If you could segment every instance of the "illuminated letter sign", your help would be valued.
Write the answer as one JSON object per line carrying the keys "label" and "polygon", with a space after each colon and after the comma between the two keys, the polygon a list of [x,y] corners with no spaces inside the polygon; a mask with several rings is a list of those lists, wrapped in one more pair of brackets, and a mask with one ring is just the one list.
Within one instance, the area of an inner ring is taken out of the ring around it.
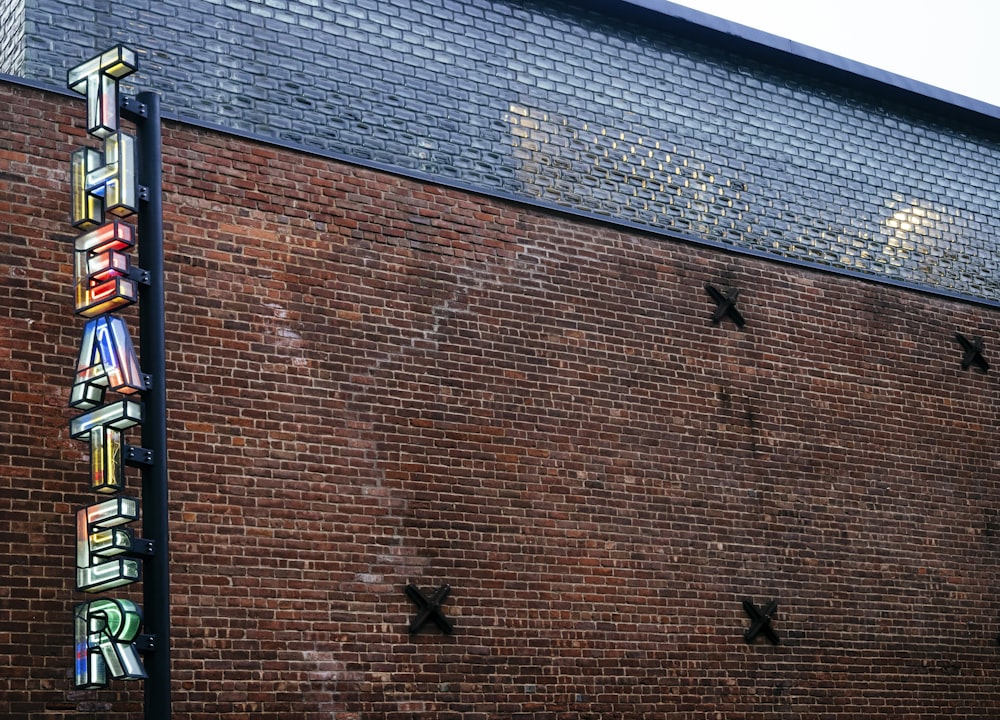
{"label": "illuminated letter sign", "polygon": [[129,276],[130,264],[129,257],[120,251],[134,246],[134,232],[131,226],[115,219],[77,238],[75,242],[74,265],[75,309],[78,315],[93,317],[137,302],[137,285]]}
{"label": "illuminated letter sign", "polygon": [[88,133],[99,138],[104,138],[118,130],[119,124],[119,112],[118,81],[138,70],[136,53],[130,49],[123,46],[118,46],[75,67],[68,72],[67,87],[87,97]]}
{"label": "illuminated letter sign", "polygon": [[118,132],[104,138],[103,152],[90,148],[81,148],[73,152],[71,159],[71,194],[72,225],[82,229],[91,229],[101,224],[105,211],[124,218],[137,211],[135,152],[134,138],[122,132]]}
{"label": "illuminated letter sign", "polygon": [[139,515],[138,501],[134,498],[118,497],[79,510],[77,514],[77,589],[89,592],[99,592],[135,582],[141,577],[140,561],[130,557],[119,557],[132,550],[133,532],[118,526],[137,520]]}
{"label": "illuminated letter sign", "polygon": [[89,229],[102,224],[105,211],[123,218],[137,211],[134,138],[119,131],[119,107],[118,82],[137,70],[137,58],[135,52],[123,46],[118,46],[68,71],[67,84],[70,89],[86,96],[88,133],[104,141],[103,152],[90,148],[81,148],[73,153],[71,162],[72,224],[78,228]]}
{"label": "illuminated letter sign", "polygon": [[75,685],[81,688],[97,688],[107,686],[109,676],[117,678],[142,679],[146,674],[133,641],[139,633],[142,621],[141,612],[136,604],[127,600],[102,599],[77,605],[74,612],[76,658]]}
{"label": "illuminated letter sign", "polygon": [[77,365],[76,379],[71,393],[70,406],[82,409],[91,409],[103,403],[106,389],[129,395],[144,390],[144,381],[129,333],[123,320],[117,317],[110,316],[93,319],[85,324]]}
{"label": "illuminated letter sign", "polygon": [[72,438],[90,442],[91,446],[91,486],[93,490],[103,493],[113,493],[122,490],[124,486],[124,468],[121,431],[142,423],[143,409],[141,403],[125,400],[100,407],[71,420],[70,433]]}
{"label": "illuminated letter sign", "polygon": [[[139,520],[139,500],[119,494],[125,489],[124,431],[143,422],[143,404],[136,399],[147,387],[125,320],[108,314],[138,301],[138,290],[126,251],[136,243],[133,227],[119,220],[137,211],[136,139],[119,129],[118,81],[137,70],[136,53],[120,45],[68,71],[68,87],[86,96],[88,133],[101,141],[101,148],[82,147],[71,154],[71,223],[86,232],[75,240],[73,252],[75,313],[86,318],[68,405],[84,412],[70,422],[70,437],[90,444],[90,488],[107,498],[78,510],[76,517],[76,590],[96,594],[133,583],[142,577],[133,531],[125,526]],[[104,687],[111,678],[140,679],[147,676],[135,642],[142,625],[141,611],[132,601],[101,598],[75,606],[74,615],[76,658],[75,685],[82,688]],[[120,395],[106,402],[107,391]],[[117,217],[105,222],[106,213]]]}

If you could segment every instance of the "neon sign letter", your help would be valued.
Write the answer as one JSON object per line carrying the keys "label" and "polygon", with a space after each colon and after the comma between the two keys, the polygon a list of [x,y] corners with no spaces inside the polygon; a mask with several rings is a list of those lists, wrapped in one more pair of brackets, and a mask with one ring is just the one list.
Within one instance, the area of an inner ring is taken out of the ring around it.
{"label": "neon sign letter", "polygon": [[143,410],[142,404],[132,401],[124,400],[101,407],[70,420],[70,434],[72,438],[91,442],[91,486],[95,491],[103,493],[113,493],[122,490],[124,486],[124,468],[121,431],[138,424],[142,424]]}
{"label": "neon sign letter", "polygon": [[93,317],[137,302],[137,287],[135,281],[129,279],[130,257],[119,251],[134,246],[134,232],[131,226],[117,220],[111,221],[75,239],[74,268],[75,308],[77,314],[87,317]]}
{"label": "neon sign letter", "polygon": [[138,67],[136,53],[127,47],[120,45],[68,71],[67,82],[69,88],[87,97],[88,133],[99,138],[104,138],[118,130],[118,81],[136,71]]}
{"label": "neon sign letter", "polygon": [[71,221],[74,226],[86,230],[96,227],[102,223],[104,213],[108,212],[120,217],[126,217],[137,211],[137,189],[135,155],[135,141],[133,137],[120,131],[103,138],[104,148],[103,152],[87,147],[81,148],[73,152],[71,158]]}
{"label": "neon sign letter", "polygon": [[91,409],[103,403],[106,389],[125,394],[134,394],[144,389],[144,380],[127,327],[121,318],[109,316],[89,320],[85,326],[78,359],[75,383],[71,392],[70,406],[82,409]]}
{"label": "neon sign letter", "polygon": [[142,621],[141,612],[136,604],[127,600],[101,599],[77,605],[74,610],[76,659],[75,666],[75,685],[81,688],[99,688],[107,685],[109,673],[113,678],[142,679],[147,677],[137,650],[133,642],[139,632]]}
{"label": "neon sign letter", "polygon": [[139,519],[138,501],[134,498],[118,497],[79,510],[77,514],[77,590],[89,592],[99,592],[138,581],[141,573],[139,560],[128,557],[117,557],[131,551],[133,534],[131,530],[118,527]]}

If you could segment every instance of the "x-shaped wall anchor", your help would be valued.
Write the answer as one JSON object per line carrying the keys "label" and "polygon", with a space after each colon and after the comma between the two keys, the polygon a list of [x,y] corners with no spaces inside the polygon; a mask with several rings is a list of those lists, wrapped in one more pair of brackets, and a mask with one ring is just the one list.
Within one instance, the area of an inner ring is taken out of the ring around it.
{"label": "x-shaped wall anchor", "polygon": [[982,337],[974,336],[971,340],[966,338],[961,333],[956,333],[956,340],[962,345],[964,352],[962,363],[962,368],[967,369],[974,364],[983,372],[988,371],[989,365],[983,356],[984,345]]}
{"label": "x-shaped wall anchor", "polygon": [[717,307],[711,318],[713,323],[719,323],[723,318],[728,317],[741,329],[745,324],[745,320],[735,305],[740,291],[737,289],[732,289],[724,293],[719,290],[710,284],[706,284],[705,288],[708,293],[716,303]]}
{"label": "x-shaped wall anchor", "polygon": [[742,604],[745,611],[751,620],[751,625],[744,635],[745,642],[751,643],[762,632],[773,645],[777,645],[780,641],[778,636],[770,624],[777,610],[777,600],[771,600],[762,608],[758,608],[750,599],[745,599]]}
{"label": "x-shaped wall anchor", "polygon": [[430,620],[434,622],[444,634],[451,634],[454,628],[452,624],[444,615],[440,607],[451,591],[450,585],[443,585],[437,589],[428,597],[417,587],[411,584],[406,586],[405,590],[406,596],[418,607],[418,613],[409,626],[409,633],[414,634],[420,631],[425,624]]}

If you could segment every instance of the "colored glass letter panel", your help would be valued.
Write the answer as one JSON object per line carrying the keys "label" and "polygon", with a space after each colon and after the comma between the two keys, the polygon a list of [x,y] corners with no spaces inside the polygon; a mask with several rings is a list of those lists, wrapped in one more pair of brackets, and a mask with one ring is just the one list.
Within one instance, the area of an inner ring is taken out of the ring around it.
{"label": "colored glass letter panel", "polygon": [[142,624],[141,612],[135,603],[127,600],[102,599],[77,605],[74,609],[75,660],[75,685],[79,688],[99,688],[107,686],[109,678],[142,679],[147,676],[134,642]]}
{"label": "colored glass letter panel", "polygon": [[100,426],[90,429],[90,443],[91,489],[101,494],[111,494],[125,490],[125,472],[124,457],[122,451],[123,441],[121,431],[105,426]]}
{"label": "colored glass letter panel", "polygon": [[138,500],[127,497],[118,497],[78,510],[77,517],[77,590],[88,592],[98,592],[133,583],[140,579],[141,571],[139,560],[129,557],[118,557],[132,550],[133,532],[121,526],[137,520],[139,515]]}
{"label": "colored glass letter panel", "polygon": [[102,223],[105,211],[122,218],[137,212],[138,201],[134,138],[120,131],[109,135],[103,139],[104,149],[103,153],[90,148],[81,148],[74,152],[71,159],[71,221],[74,226],[86,230],[96,227]]}
{"label": "colored glass letter panel", "polygon": [[125,400],[100,407],[71,420],[70,425],[70,435],[75,439],[89,441],[91,445],[91,486],[95,491],[106,494],[117,492],[124,488],[124,464],[121,431],[142,422],[143,410],[141,403]]}
{"label": "colored glass letter panel", "polygon": [[115,219],[77,238],[75,242],[74,264],[75,312],[85,317],[93,317],[134,303],[138,298],[136,283],[129,278],[130,257],[119,251],[132,247],[134,243],[134,229],[129,225]]}
{"label": "colored glass letter panel", "polygon": [[103,138],[117,131],[119,126],[118,95],[118,81],[136,71],[138,66],[136,53],[127,47],[120,45],[69,70],[67,76],[67,85],[72,90],[86,96],[88,133],[96,137]]}
{"label": "colored glass letter panel", "polygon": [[144,387],[144,378],[125,322],[120,317],[106,316],[92,319],[86,323],[78,357],[76,377],[71,393],[69,406],[86,410],[92,409],[102,404],[107,390],[129,395],[142,391]]}

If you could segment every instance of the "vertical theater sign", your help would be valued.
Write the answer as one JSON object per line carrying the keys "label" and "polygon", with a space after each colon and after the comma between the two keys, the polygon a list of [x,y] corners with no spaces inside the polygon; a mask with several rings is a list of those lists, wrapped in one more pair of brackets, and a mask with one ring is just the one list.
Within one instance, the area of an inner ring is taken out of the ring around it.
{"label": "vertical theater sign", "polygon": [[[88,133],[97,142],[73,151],[71,158],[71,224],[82,233],[73,241],[73,309],[84,321],[68,404],[80,413],[70,421],[70,436],[89,445],[89,489],[96,499],[76,512],[76,590],[91,598],[74,606],[75,684],[78,688],[104,688],[112,679],[145,680],[146,718],[169,718],[169,588],[167,568],[166,469],[162,263],[162,226],[159,110],[158,97],[146,92],[135,99],[119,98],[119,81],[137,71],[137,54],[126,46],[117,46],[69,70],[68,87],[86,97]],[[139,303],[140,345],[137,354],[127,322],[115,312]],[[144,605],[114,596],[114,591],[142,580]],[[142,468],[141,498],[126,486],[126,469],[130,465]],[[120,129],[122,116],[135,123],[135,137]],[[141,445],[129,445],[125,437],[141,430]],[[144,538],[137,538],[133,526],[142,517]],[[130,252],[138,243],[139,267],[133,265]],[[136,227],[125,221],[137,217]]]}

